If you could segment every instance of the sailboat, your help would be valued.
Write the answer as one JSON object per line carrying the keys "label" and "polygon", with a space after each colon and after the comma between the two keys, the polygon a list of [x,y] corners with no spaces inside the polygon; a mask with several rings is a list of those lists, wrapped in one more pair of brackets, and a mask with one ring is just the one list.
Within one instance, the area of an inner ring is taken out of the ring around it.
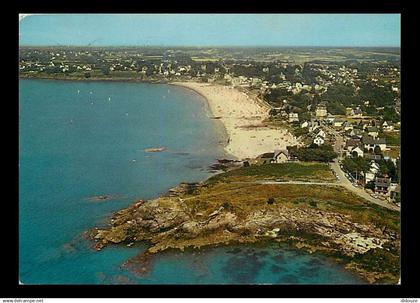
{"label": "sailboat", "polygon": [[78,95],[80,92],[80,90],[77,90]]}
{"label": "sailboat", "polygon": [[109,97],[108,100],[111,101],[111,97]]}

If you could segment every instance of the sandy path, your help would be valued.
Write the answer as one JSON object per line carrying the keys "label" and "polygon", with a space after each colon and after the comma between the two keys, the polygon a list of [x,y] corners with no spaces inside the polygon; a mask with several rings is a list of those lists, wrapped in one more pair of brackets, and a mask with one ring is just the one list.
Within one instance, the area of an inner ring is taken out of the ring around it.
{"label": "sandy path", "polygon": [[186,82],[176,82],[172,84],[190,88],[203,96],[207,99],[212,114],[216,117],[222,117],[218,120],[224,124],[228,138],[225,148],[226,152],[239,159],[254,158],[263,153],[285,148],[289,145],[294,145],[298,143],[297,139],[292,136],[287,130],[282,128],[274,129],[263,125],[263,120],[268,117],[268,109],[242,92],[231,87],[206,83]]}

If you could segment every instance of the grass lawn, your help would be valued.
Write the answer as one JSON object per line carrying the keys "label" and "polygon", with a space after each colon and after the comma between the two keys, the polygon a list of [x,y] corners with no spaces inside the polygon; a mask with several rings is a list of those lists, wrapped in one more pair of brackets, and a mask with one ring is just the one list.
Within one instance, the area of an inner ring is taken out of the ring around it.
{"label": "grass lawn", "polygon": [[383,155],[386,156],[388,156],[392,158],[397,158],[400,154],[400,147],[391,147],[390,150],[383,151]]}
{"label": "grass lawn", "polygon": [[[377,226],[383,226],[399,232],[400,224],[400,220],[399,213],[376,205],[369,202],[340,186],[312,185],[286,184],[240,184],[228,182],[218,182],[210,184],[191,195],[184,196],[186,202],[189,207],[205,213],[209,210],[214,210],[226,203],[240,217],[258,209],[280,205],[292,208],[316,208],[348,215],[356,222],[365,223],[373,223]],[[266,203],[269,198],[274,198],[275,203],[271,206]],[[226,181],[231,181],[231,178],[227,178]]]}
{"label": "grass lawn", "polygon": [[400,132],[384,132],[383,135],[383,137],[385,137],[387,145],[394,146],[400,146]]}
{"label": "grass lawn", "polygon": [[215,175],[206,181],[211,183],[221,181],[228,182],[227,178],[231,181],[248,181],[266,179],[274,179],[302,181],[334,181],[335,178],[328,164],[307,162],[301,162],[297,163],[276,163],[260,165],[254,165],[247,167],[243,167],[226,173]]}

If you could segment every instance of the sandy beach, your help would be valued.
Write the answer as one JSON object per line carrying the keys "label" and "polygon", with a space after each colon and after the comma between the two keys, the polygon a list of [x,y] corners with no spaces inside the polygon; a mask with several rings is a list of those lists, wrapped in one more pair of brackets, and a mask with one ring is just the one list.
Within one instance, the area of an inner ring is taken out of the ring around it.
{"label": "sandy beach", "polygon": [[268,107],[257,100],[252,99],[246,94],[237,90],[232,87],[206,83],[186,82],[174,82],[172,84],[192,89],[206,98],[213,116],[218,118],[224,125],[228,137],[225,148],[227,153],[239,159],[254,158],[266,152],[271,152],[277,149],[285,149],[286,146],[298,144],[298,140],[284,128],[272,128],[265,125],[263,121],[268,117]]}

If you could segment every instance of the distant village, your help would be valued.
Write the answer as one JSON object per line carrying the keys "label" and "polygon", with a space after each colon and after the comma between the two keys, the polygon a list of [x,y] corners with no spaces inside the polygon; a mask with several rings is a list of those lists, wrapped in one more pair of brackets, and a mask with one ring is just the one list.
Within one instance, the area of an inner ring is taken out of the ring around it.
{"label": "distant village", "polygon": [[[400,204],[399,172],[400,168],[400,68],[399,55],[390,50],[370,52],[366,50],[339,50],[335,53],[344,54],[348,58],[334,57],[334,51],[321,50],[295,50],[296,58],[290,57],[290,51],[271,49],[262,50],[224,49],[208,49],[110,48],[22,47],[19,54],[19,72],[21,77],[32,78],[79,79],[119,79],[156,82],[185,81],[213,82],[238,88],[270,105],[270,123],[285,125],[305,144],[302,148],[291,147],[286,150],[267,152],[256,159],[254,164],[280,163],[288,161],[317,161],[331,163],[335,160],[345,177],[353,186],[362,188],[373,197]],[[313,57],[306,60],[296,60],[309,52]],[[335,171],[339,179],[339,171]]]}

